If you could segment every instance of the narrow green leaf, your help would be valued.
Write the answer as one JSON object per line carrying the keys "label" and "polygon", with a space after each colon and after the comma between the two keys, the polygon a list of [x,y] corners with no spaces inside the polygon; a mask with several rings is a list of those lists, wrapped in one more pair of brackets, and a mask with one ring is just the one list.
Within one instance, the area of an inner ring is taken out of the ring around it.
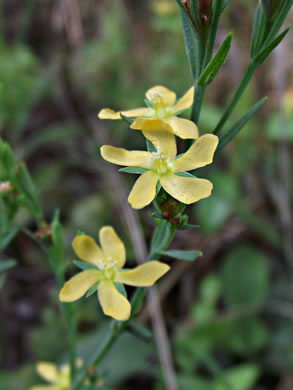
{"label": "narrow green leaf", "polygon": [[219,71],[226,61],[231,45],[233,35],[230,32],[227,37],[225,39],[215,55],[206,67],[199,78],[200,79],[196,82],[199,86],[203,86],[207,85],[213,81]]}
{"label": "narrow green leaf", "polygon": [[256,55],[253,59],[254,62],[259,65],[262,64],[271,53],[281,42],[287,34],[291,27],[292,26],[288,26],[288,27],[263,49],[261,50],[259,54]]}
{"label": "narrow green leaf", "polygon": [[188,172],[177,172],[175,175],[183,177],[192,177],[194,178],[195,176]]}
{"label": "narrow green leaf", "polygon": [[259,0],[259,2],[257,6],[255,15],[254,19],[252,36],[251,45],[251,59],[255,56],[259,49],[261,43],[263,39],[263,36],[265,28],[266,15],[265,14],[262,7],[261,0]]}
{"label": "narrow green leaf", "polygon": [[52,233],[53,247],[55,255],[59,265],[61,265],[63,261],[64,252],[63,237],[63,231],[62,226],[59,220],[59,211],[57,210],[56,209],[52,224]]}
{"label": "narrow green leaf", "polygon": [[149,152],[153,153],[157,151],[155,147],[152,142],[147,139],[146,138],[146,143],[148,152]]}
{"label": "narrow green leaf", "polygon": [[145,294],[145,288],[140,287],[138,288],[137,288],[133,297],[131,301],[131,318],[133,318],[139,311],[140,310],[144,300]]}
{"label": "narrow green leaf", "polygon": [[167,220],[163,219],[158,219],[157,222],[157,226],[154,234],[153,235],[151,245],[151,252],[154,253],[159,253],[166,245],[166,238],[170,237],[171,233],[172,226],[171,225]]}
{"label": "narrow green leaf", "polygon": [[76,260],[73,261],[73,262],[76,266],[82,270],[97,270],[97,266],[96,266],[93,264],[82,261]]}
{"label": "narrow green leaf", "polygon": [[122,167],[124,168],[120,168],[119,171],[120,172],[135,174],[142,174],[149,170],[148,169],[139,167]]}
{"label": "narrow green leaf", "polygon": [[1,140],[0,158],[1,162],[6,170],[10,180],[12,180],[15,176],[15,163],[11,148],[6,142],[4,142]]}
{"label": "narrow green leaf", "polygon": [[196,229],[200,227],[200,225],[186,224],[182,225],[178,225],[176,226],[177,230],[189,230]]}
{"label": "narrow green leaf", "polygon": [[165,251],[160,251],[159,253],[160,255],[167,256],[173,258],[180,259],[178,260],[193,261],[197,259],[197,258],[202,256],[202,252],[197,250],[169,250]]}
{"label": "narrow green leaf", "polygon": [[133,334],[139,338],[143,339],[144,341],[148,341],[152,339],[153,334],[152,333],[149,329],[144,326],[137,324],[134,322],[130,322],[127,327],[128,330]]}
{"label": "narrow green leaf", "polygon": [[151,212],[151,217],[155,219],[164,219],[162,215],[163,214],[161,214],[157,212],[153,212],[152,214]]}
{"label": "narrow green leaf", "polygon": [[158,181],[156,187],[156,197],[158,195],[162,187],[160,181]]}
{"label": "narrow green leaf", "polygon": [[96,282],[88,291],[85,297],[87,298],[93,295],[97,290],[100,282]]}
{"label": "narrow green leaf", "polygon": [[4,236],[0,237],[0,251],[1,251],[6,248],[9,244],[14,238],[18,232],[19,231],[19,227],[15,226],[11,226],[9,230]]}
{"label": "narrow green leaf", "polygon": [[230,2],[232,0],[224,0],[223,5],[221,10],[221,14]]}
{"label": "narrow green leaf", "polygon": [[197,48],[198,43],[194,32],[190,25],[190,22],[189,17],[185,11],[181,9],[181,14],[182,24],[187,55],[193,79],[195,80],[197,78],[199,71],[199,63],[198,46]]}
{"label": "narrow green leaf", "polygon": [[16,260],[12,259],[7,259],[9,260],[1,261],[0,264],[0,272],[3,272],[8,270],[13,267],[17,264]]}
{"label": "narrow green leaf", "polygon": [[4,245],[2,248],[2,237],[4,237],[10,229],[10,223],[9,212],[8,208],[5,203],[3,199],[4,194],[3,193],[1,194],[0,192],[0,213],[1,217],[0,224],[0,251],[4,249]]}
{"label": "narrow green leaf", "polygon": [[[194,12],[194,7],[197,7],[197,4],[190,4],[190,10],[191,12],[189,13],[183,3],[182,0],[176,0],[176,1],[180,8],[182,12],[186,17],[186,21],[189,23],[190,27],[193,32],[196,39],[200,41],[201,20],[199,16],[199,12],[195,11]],[[192,15],[189,14],[191,13]],[[200,27],[199,25],[200,22]]]}
{"label": "narrow green leaf", "polygon": [[154,108],[152,104],[149,100],[145,98],[144,101],[146,105],[148,108],[152,108],[153,109]]}
{"label": "narrow green leaf", "polygon": [[135,118],[129,118],[126,116],[120,113],[121,118],[127,123],[130,125],[134,122]]}
{"label": "narrow green leaf", "polygon": [[116,282],[114,283],[116,288],[123,296],[127,298],[127,293],[125,288],[123,284],[121,283]]}
{"label": "narrow green leaf", "polygon": [[265,43],[271,42],[272,39],[276,36],[283,24],[293,4],[293,0],[284,0],[283,5],[274,17],[273,20],[273,25],[270,30],[266,38]]}
{"label": "narrow green leaf", "polygon": [[219,145],[216,152],[218,153],[221,150],[228,144],[232,141],[232,140],[240,131],[249,120],[260,107],[264,104],[267,99],[267,97],[265,97],[262,99],[253,106],[236,124],[221,137],[220,140]]}
{"label": "narrow green leaf", "polygon": [[39,197],[37,190],[27,169],[23,164],[19,164],[18,167],[18,180],[20,184],[21,188],[18,187],[22,193],[23,192],[26,195],[27,199],[32,203],[32,207],[30,207],[30,210],[35,217],[40,218],[42,214],[40,202]]}

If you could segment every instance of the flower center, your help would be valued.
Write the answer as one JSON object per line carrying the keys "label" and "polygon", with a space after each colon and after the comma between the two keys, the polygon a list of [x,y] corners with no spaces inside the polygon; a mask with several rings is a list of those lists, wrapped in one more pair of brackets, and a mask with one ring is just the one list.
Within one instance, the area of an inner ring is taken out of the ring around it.
{"label": "flower center", "polygon": [[157,117],[162,119],[168,116],[168,112],[165,101],[164,100],[163,94],[157,91],[153,91],[151,94],[150,99],[150,101],[152,104],[153,105],[156,116]]}
{"label": "flower center", "polygon": [[153,161],[152,170],[160,176],[166,175],[172,171],[172,164],[170,160],[163,154],[160,148],[158,148],[157,151],[152,153],[153,157]]}
{"label": "flower center", "polygon": [[99,260],[99,264],[98,266],[100,270],[102,272],[105,279],[106,280],[114,280],[117,268],[116,266],[118,262],[114,259],[111,257],[109,257],[105,259],[107,260],[101,259]]}

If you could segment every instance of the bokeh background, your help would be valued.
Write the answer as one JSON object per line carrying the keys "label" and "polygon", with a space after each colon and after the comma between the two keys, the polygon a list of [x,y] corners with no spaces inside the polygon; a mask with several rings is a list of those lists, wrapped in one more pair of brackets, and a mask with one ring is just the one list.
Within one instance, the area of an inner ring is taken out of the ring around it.
{"label": "bokeh background", "polygon": [[[99,148],[105,142],[130,149],[144,148],[144,139],[121,121],[99,121],[95,115],[103,107],[130,109],[143,105],[145,89],[157,84],[166,85],[180,96],[191,86],[192,80],[187,61],[179,11],[175,0],[81,0],[1,0],[0,5],[0,135],[11,144],[17,158],[26,162],[40,193],[47,220],[51,221],[54,208],[60,208],[66,243],[66,262],[71,263],[74,258],[71,242],[78,229],[96,237],[101,226],[111,223],[127,244],[129,264],[136,264],[120,197],[123,187],[128,191],[135,179],[131,174],[114,175],[118,168],[107,163],[100,157]],[[293,41],[291,33],[258,71],[233,115],[232,122],[238,119],[261,97],[268,95],[268,102],[204,173],[214,184],[213,196],[187,208],[191,223],[200,224],[200,229],[176,233],[173,248],[202,250],[205,255],[194,263],[172,261],[172,270],[158,286],[181,390],[293,390],[293,277],[292,172],[293,112],[292,55]],[[66,327],[59,308],[57,285],[44,254],[21,230],[0,259],[15,258],[18,265],[10,270],[0,295],[0,388],[4,390],[28,390],[31,385],[42,382],[35,372],[35,362],[40,360],[63,361],[66,357]],[[229,32],[233,31],[234,39],[227,63],[208,90],[200,120],[200,134],[212,131],[243,74],[249,58],[249,43],[256,0],[232,0],[223,15],[217,40],[217,47]],[[99,373],[104,382],[104,389],[165,389],[154,344],[129,333],[123,336],[101,366]],[[79,354],[88,355],[99,346],[107,331],[108,321],[102,314],[96,299],[92,297],[78,302]],[[148,241],[154,225],[147,208],[139,214]],[[34,223],[24,208],[16,217],[16,224],[34,229]],[[149,312],[145,307],[138,320],[140,324],[149,325]],[[70,265],[68,275],[76,271]]]}

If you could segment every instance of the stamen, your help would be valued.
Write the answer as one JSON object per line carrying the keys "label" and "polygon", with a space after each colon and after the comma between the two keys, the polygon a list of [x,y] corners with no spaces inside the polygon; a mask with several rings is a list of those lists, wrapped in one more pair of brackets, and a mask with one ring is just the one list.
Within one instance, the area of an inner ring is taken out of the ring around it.
{"label": "stamen", "polygon": [[116,268],[115,267],[117,264],[118,263],[116,259],[112,260],[112,257],[108,257],[109,262],[107,262],[102,259],[99,260],[99,264],[98,266],[101,271],[106,271],[112,268]]}
{"label": "stamen", "polygon": [[153,162],[153,169],[157,174],[162,175],[163,175],[171,171],[171,163],[169,159],[164,155],[159,147],[158,146],[157,151],[152,153],[153,157],[152,156]]}
{"label": "stamen", "polygon": [[156,110],[164,108],[165,104],[163,96],[163,94],[157,91],[152,91],[150,95],[150,100],[153,105],[155,109]]}

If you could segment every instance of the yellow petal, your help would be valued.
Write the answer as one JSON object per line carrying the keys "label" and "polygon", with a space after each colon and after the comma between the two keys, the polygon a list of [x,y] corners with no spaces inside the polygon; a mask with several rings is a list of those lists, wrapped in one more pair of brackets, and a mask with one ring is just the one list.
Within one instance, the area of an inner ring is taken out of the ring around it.
{"label": "yellow petal", "polygon": [[157,150],[161,150],[163,154],[171,160],[174,160],[176,156],[177,152],[176,140],[174,135],[169,132],[163,131],[153,132],[155,131],[143,131],[144,136],[150,141],[151,141],[156,148]]}
{"label": "yellow petal", "polygon": [[[40,386],[36,385],[38,386],[34,386],[29,389],[32,390],[65,390],[64,387],[61,387],[57,385],[38,385]],[[67,389],[69,390],[69,388]]]}
{"label": "yellow petal", "polygon": [[188,108],[193,104],[194,94],[194,87],[191,87],[178,101],[173,107],[173,112],[176,113],[180,111],[184,110]]}
{"label": "yellow petal", "polygon": [[72,245],[75,252],[78,257],[84,261],[93,264],[97,266],[99,265],[99,261],[104,259],[104,255],[102,251],[93,238],[89,236],[85,235],[77,235],[74,239]]}
{"label": "yellow petal", "polygon": [[188,177],[183,177],[172,174],[169,175],[161,177],[160,182],[163,188],[173,197],[181,202],[185,204],[190,204],[198,201],[203,198],[210,197],[213,186],[211,182],[207,180],[203,179]]}
{"label": "yellow petal", "polygon": [[136,130],[140,130],[150,132],[167,132],[172,133],[172,129],[170,125],[166,123],[162,120],[157,118],[138,118],[134,120],[134,121],[130,126],[130,128]]}
{"label": "yellow petal", "polygon": [[153,87],[146,92],[146,96],[149,101],[152,102],[153,97],[157,94],[161,95],[163,101],[165,106],[172,106],[174,103],[176,99],[176,95],[174,92],[163,86],[158,85]]}
{"label": "yellow petal", "polygon": [[52,383],[56,381],[58,374],[57,368],[55,364],[48,362],[40,362],[36,364],[36,369],[39,375],[46,380]]}
{"label": "yellow petal", "polygon": [[99,119],[103,119],[118,120],[122,119],[120,114],[122,114],[125,116],[130,117],[134,117],[150,115],[153,111],[151,108],[145,108],[140,108],[129,110],[123,111],[119,111],[117,112],[113,110],[108,108],[104,109],[101,110],[98,115]]}
{"label": "yellow petal", "polygon": [[99,271],[91,270],[87,270],[82,272],[81,272],[76,275],[66,282],[61,290],[59,295],[59,299],[63,302],[72,302],[82,297],[89,289],[92,286],[98,281],[100,280],[101,273]]}
{"label": "yellow petal", "polygon": [[124,321],[129,319],[131,310],[131,306],[129,302],[122,294],[118,292],[113,283],[114,282],[105,281],[100,283],[98,290],[98,295],[103,311],[105,314],[114,318],[119,321]]}
{"label": "yellow petal", "polygon": [[125,284],[132,286],[143,287],[152,285],[160,278],[170,269],[169,265],[163,263],[158,261],[150,261],[133,269],[129,271],[121,272],[117,275],[116,281]]}
{"label": "yellow petal", "polygon": [[100,242],[103,250],[108,260],[113,261],[117,261],[116,265],[118,269],[122,268],[124,266],[126,257],[124,244],[120,239],[114,230],[111,226],[105,226],[100,230],[99,235]]}
{"label": "yellow petal", "polygon": [[182,172],[191,170],[199,168],[207,165],[212,163],[214,154],[218,145],[219,140],[217,136],[211,134],[207,134],[200,137],[189,149],[186,153],[174,161],[174,172]]}
{"label": "yellow petal", "polygon": [[156,185],[158,181],[158,176],[151,171],[147,171],[138,178],[134,185],[130,194],[128,198],[128,202],[130,203],[132,207],[136,209],[140,209],[150,204],[155,197],[156,193]]}
{"label": "yellow petal", "polygon": [[183,139],[197,139],[198,137],[198,129],[196,125],[196,124],[189,120],[174,116],[163,120],[163,121],[171,127],[174,134]]}
{"label": "yellow petal", "polygon": [[119,148],[107,145],[101,146],[101,155],[105,160],[118,165],[127,166],[132,166],[146,168],[150,168],[152,163],[152,154],[148,152],[144,151],[128,151],[122,148]]}

